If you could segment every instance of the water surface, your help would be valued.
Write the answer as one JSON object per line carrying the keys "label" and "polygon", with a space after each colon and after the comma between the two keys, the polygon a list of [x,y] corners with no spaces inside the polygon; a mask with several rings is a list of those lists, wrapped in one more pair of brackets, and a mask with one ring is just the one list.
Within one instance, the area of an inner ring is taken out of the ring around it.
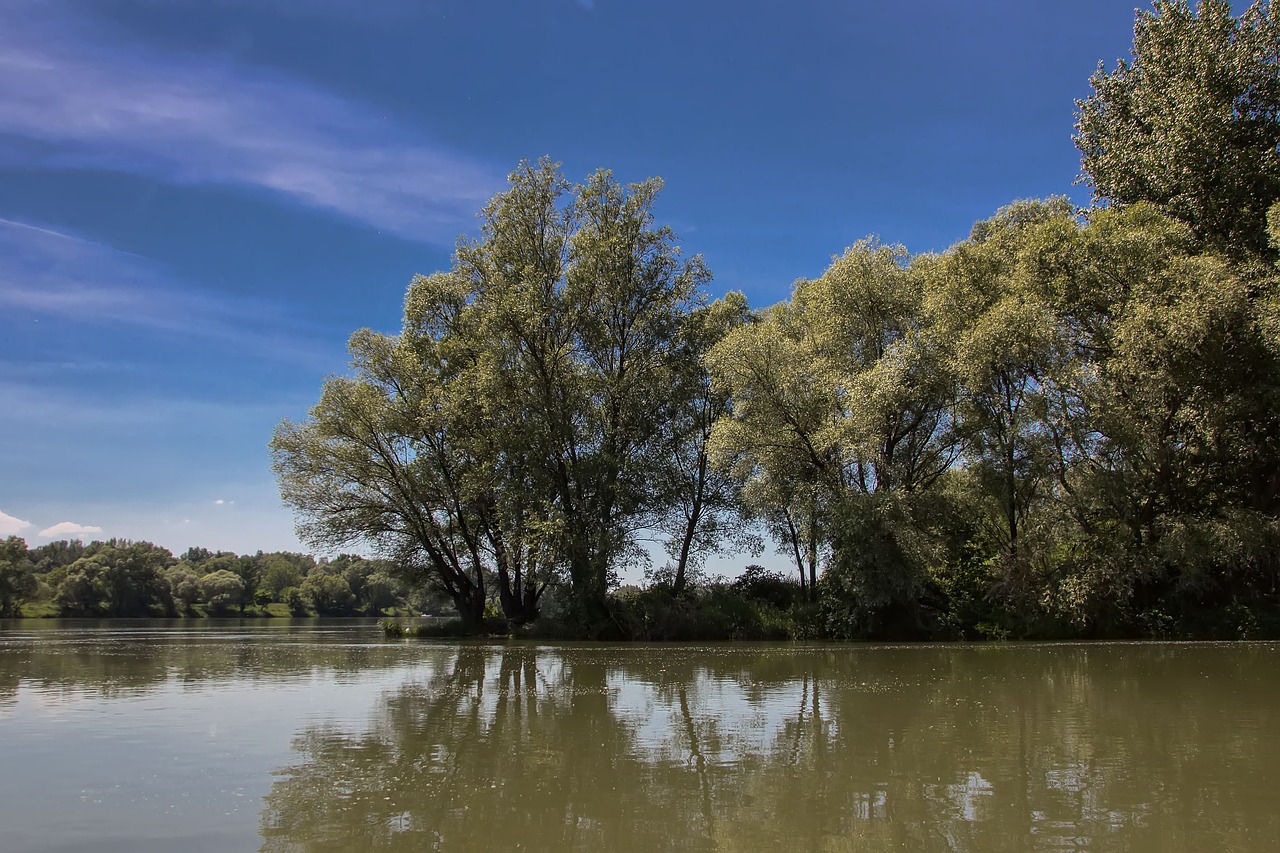
{"label": "water surface", "polygon": [[384,641],[373,622],[279,622],[269,624],[0,622],[0,847],[7,851],[614,850],[822,851],[883,850],[1279,850],[1280,647],[1275,644],[1140,644],[587,646]]}

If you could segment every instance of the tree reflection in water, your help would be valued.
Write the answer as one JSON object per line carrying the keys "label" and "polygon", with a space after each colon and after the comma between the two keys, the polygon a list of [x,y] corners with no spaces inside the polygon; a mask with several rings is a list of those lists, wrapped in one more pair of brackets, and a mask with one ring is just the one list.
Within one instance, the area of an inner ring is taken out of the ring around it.
{"label": "tree reflection in water", "polygon": [[297,763],[279,770],[262,814],[263,850],[772,850],[1123,850],[1262,849],[1280,838],[1267,775],[1280,756],[1272,723],[1278,685],[1271,646],[1116,646],[878,647],[560,647],[463,645],[450,650],[426,676],[385,694],[367,731],[355,733],[317,725],[296,738]]}

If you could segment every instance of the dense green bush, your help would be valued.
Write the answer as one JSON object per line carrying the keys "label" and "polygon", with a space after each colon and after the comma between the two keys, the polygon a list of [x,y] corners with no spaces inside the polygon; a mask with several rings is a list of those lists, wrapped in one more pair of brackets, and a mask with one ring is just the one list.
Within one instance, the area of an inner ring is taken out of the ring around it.
{"label": "dense green bush", "polygon": [[203,575],[199,582],[200,592],[211,615],[223,615],[232,607],[239,605],[244,595],[244,583],[240,576],[227,569],[220,569]]}
{"label": "dense green bush", "polygon": [[300,589],[302,594],[310,603],[315,612],[320,615],[350,615],[354,610],[356,599],[346,579],[339,575],[316,572],[310,575],[305,579]]}
{"label": "dense green bush", "polygon": [[174,615],[176,611],[170,586],[164,570],[175,561],[170,551],[145,542],[132,543],[121,540],[105,544],[89,556],[81,557],[69,566],[54,598],[55,605],[63,616],[145,616],[159,614]]}

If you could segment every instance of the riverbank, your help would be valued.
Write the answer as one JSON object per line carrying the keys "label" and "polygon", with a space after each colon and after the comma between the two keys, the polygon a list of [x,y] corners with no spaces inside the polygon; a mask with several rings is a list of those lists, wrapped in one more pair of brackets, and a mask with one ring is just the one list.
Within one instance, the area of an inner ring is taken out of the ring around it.
{"label": "riverbank", "polygon": [[492,616],[477,622],[435,618],[428,621],[388,617],[380,623],[386,636],[394,638],[509,638],[533,640],[579,640],[625,642],[778,641],[1172,640],[1241,640],[1280,639],[1280,602],[1264,596],[1172,610],[1153,606],[1107,621],[1077,623],[1042,613],[1003,610],[989,602],[979,607],[969,598],[932,595],[915,608],[862,609],[822,589],[814,600],[801,595],[798,586],[785,583],[753,586],[740,583],[714,583],[688,587],[678,593],[663,584],[646,588],[626,587],[608,596],[605,616],[593,620],[580,618],[570,609],[556,609],[525,625]]}
{"label": "riverbank", "polygon": [[[271,619],[294,618],[345,619],[360,616],[370,617],[411,618],[422,616],[417,612],[401,608],[388,608],[373,614],[350,613],[346,614],[319,614],[312,612],[299,613],[292,610],[288,604],[281,602],[272,602],[262,605],[247,605],[243,610],[233,608],[214,612],[204,605],[198,604],[177,613],[154,612],[149,614],[114,617],[94,614],[86,618],[155,619],[193,618],[198,619]],[[63,613],[49,600],[23,603],[17,618],[28,619],[52,619],[85,618]]]}

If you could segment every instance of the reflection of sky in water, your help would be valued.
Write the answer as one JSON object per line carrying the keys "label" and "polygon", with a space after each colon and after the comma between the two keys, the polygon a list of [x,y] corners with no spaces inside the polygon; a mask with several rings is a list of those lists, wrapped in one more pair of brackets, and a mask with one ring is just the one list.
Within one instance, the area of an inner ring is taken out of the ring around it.
{"label": "reflection of sky in water", "polygon": [[[552,793],[579,846],[617,831],[618,820],[650,820],[635,837],[653,845],[680,836],[697,849],[922,849],[955,850],[1090,849],[1268,849],[1280,834],[1268,783],[1280,753],[1272,712],[1280,692],[1274,645],[898,647],[713,646],[709,647],[510,646],[380,642],[369,626],[312,634],[262,631],[0,634],[0,767],[23,769],[0,777],[0,816],[6,850],[170,850],[248,849],[257,846],[265,800],[281,820],[343,801],[387,835],[422,842],[454,820],[445,849],[457,849],[459,835],[475,832],[464,807],[511,810],[519,822],[539,813],[535,798]],[[612,811],[611,784],[635,801],[630,811]],[[329,831],[364,832],[359,821]],[[545,840],[546,827],[538,823],[529,838]]]}
{"label": "reflection of sky in water", "polygon": [[[272,770],[289,761],[291,739],[299,729],[322,723],[357,728],[366,725],[380,695],[415,675],[417,664],[352,672],[319,663],[286,672],[281,668],[305,655],[306,640],[257,631],[163,631],[153,628],[112,630],[98,628],[57,634],[49,630],[0,632],[0,696],[0,788],[0,823],[5,851],[46,850],[226,850],[255,848],[261,799],[270,788]],[[140,654],[162,640],[161,653]]]}
{"label": "reflection of sky in water", "polygon": [[[725,766],[734,766],[747,757],[769,752],[785,722],[796,717],[801,708],[812,719],[813,709],[804,702],[808,686],[800,682],[748,691],[737,679],[715,677],[705,670],[698,670],[684,687],[659,688],[651,682],[629,680],[624,673],[610,672],[608,682],[614,698],[612,706],[615,713],[634,733],[637,745],[650,761],[682,762],[692,759],[687,724],[691,722],[700,741],[698,751],[706,761]],[[835,725],[830,715],[820,707],[819,715],[827,725]],[[689,719],[687,723],[678,692],[683,688]]]}

